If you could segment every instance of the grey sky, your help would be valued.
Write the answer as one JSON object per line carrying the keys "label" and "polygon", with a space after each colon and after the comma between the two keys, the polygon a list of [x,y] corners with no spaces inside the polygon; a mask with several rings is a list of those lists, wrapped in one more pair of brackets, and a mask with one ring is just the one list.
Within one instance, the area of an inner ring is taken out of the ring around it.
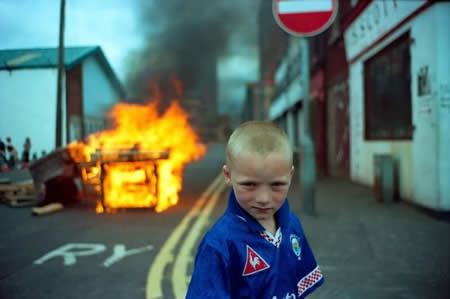
{"label": "grey sky", "polygon": [[[66,0],[65,46],[100,45],[113,68],[120,79],[124,82],[127,74],[127,60],[132,53],[138,50],[145,44],[143,30],[139,30],[139,1],[107,0],[102,1],[84,0]],[[24,48],[33,47],[54,47],[58,46],[59,0],[0,0],[0,49]],[[241,52],[237,55],[222,59],[218,67],[219,81],[219,99],[221,110],[235,109],[244,96],[245,92],[244,82],[257,80],[257,68],[256,49],[249,49],[248,53]]]}
{"label": "grey sky", "polygon": [[[106,1],[76,0],[66,0],[66,19],[65,42],[66,46],[100,45],[117,74],[122,81],[125,77],[125,61],[127,53],[141,45],[142,41],[136,27],[135,10],[131,1],[110,0]],[[56,47],[58,43],[59,8],[60,0],[0,0],[0,48]]]}

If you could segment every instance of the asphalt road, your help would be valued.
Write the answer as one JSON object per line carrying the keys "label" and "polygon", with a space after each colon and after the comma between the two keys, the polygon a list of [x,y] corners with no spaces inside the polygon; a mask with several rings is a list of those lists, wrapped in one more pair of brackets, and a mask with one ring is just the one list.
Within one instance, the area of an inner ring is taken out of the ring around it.
{"label": "asphalt road", "polygon": [[189,165],[185,170],[183,188],[178,205],[160,214],[150,210],[127,210],[112,214],[97,215],[92,208],[81,207],[66,209],[61,212],[41,217],[32,216],[29,208],[12,208],[0,204],[1,233],[0,244],[0,299],[36,298],[56,299],[65,298],[175,298],[185,290],[192,266],[192,258],[199,239],[212,219],[221,214],[225,205],[222,180],[217,179],[223,162],[224,146],[220,144],[212,144],[204,158]]}

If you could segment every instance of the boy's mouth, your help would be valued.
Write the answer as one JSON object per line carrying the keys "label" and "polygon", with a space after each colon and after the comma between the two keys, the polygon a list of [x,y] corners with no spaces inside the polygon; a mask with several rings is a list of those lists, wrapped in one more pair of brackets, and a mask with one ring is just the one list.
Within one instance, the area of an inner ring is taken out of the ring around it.
{"label": "boy's mouth", "polygon": [[259,214],[266,214],[270,212],[272,210],[269,208],[259,208],[255,207],[254,210]]}

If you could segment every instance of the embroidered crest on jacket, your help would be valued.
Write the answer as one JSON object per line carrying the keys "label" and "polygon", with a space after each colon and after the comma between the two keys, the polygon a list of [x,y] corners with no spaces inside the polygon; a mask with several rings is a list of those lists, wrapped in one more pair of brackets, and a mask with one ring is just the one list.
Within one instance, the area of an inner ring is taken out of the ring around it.
{"label": "embroidered crest on jacket", "polygon": [[301,251],[300,238],[294,234],[291,234],[290,236],[291,246],[292,244],[292,249],[294,253],[298,258],[300,261],[301,257]]}
{"label": "embroidered crest on jacket", "polygon": [[268,269],[270,266],[254,249],[247,245],[246,248],[246,260],[244,268],[242,275],[244,276],[251,275],[264,270]]}

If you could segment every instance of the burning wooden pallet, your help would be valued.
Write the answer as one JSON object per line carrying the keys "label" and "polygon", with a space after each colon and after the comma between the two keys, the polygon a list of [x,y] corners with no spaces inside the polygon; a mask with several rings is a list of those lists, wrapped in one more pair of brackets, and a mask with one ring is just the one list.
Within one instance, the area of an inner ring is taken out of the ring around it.
{"label": "burning wooden pallet", "polygon": [[[108,168],[112,166],[125,165],[134,169],[141,169],[145,175],[145,179],[139,184],[129,183],[122,186],[130,190],[134,189],[144,187],[148,193],[157,198],[159,190],[158,187],[158,161],[168,159],[169,155],[169,151],[145,151],[137,149],[129,149],[127,150],[99,150],[92,154],[89,162],[77,162],[76,165],[80,169],[83,186],[83,192],[86,197],[91,197],[93,194],[99,196],[98,205],[98,211],[105,211],[113,208],[105,200],[105,181],[108,174]],[[125,205],[124,208],[130,207]]]}
{"label": "burning wooden pallet", "polygon": [[[119,166],[125,166],[134,170],[141,170],[145,178],[142,182],[137,183],[129,182],[125,182],[123,186],[131,191],[134,189],[144,188],[147,195],[149,194],[155,198],[158,198],[159,191],[158,184],[158,162],[169,158],[169,151],[146,151],[135,148],[122,150],[98,150],[90,155],[90,159],[81,160],[77,156],[84,157],[75,152],[71,153],[66,147],[55,151],[30,165],[30,171],[36,186],[40,186],[45,181],[62,173],[63,165],[69,163],[75,165],[79,173],[73,178],[81,181],[81,188],[82,198],[88,201],[92,200],[96,202],[98,212],[113,210],[119,206],[113,206],[105,199],[106,195],[105,187],[108,177],[111,173],[113,168]],[[124,205],[119,207],[126,208],[137,207]],[[75,154],[76,162],[72,155]],[[147,205],[144,207],[149,207],[152,205]]]}
{"label": "burning wooden pallet", "polygon": [[0,201],[12,207],[18,207],[29,206],[33,205],[38,201],[37,194],[35,187],[32,181],[30,180],[16,183],[8,182],[4,182],[0,183]]}

